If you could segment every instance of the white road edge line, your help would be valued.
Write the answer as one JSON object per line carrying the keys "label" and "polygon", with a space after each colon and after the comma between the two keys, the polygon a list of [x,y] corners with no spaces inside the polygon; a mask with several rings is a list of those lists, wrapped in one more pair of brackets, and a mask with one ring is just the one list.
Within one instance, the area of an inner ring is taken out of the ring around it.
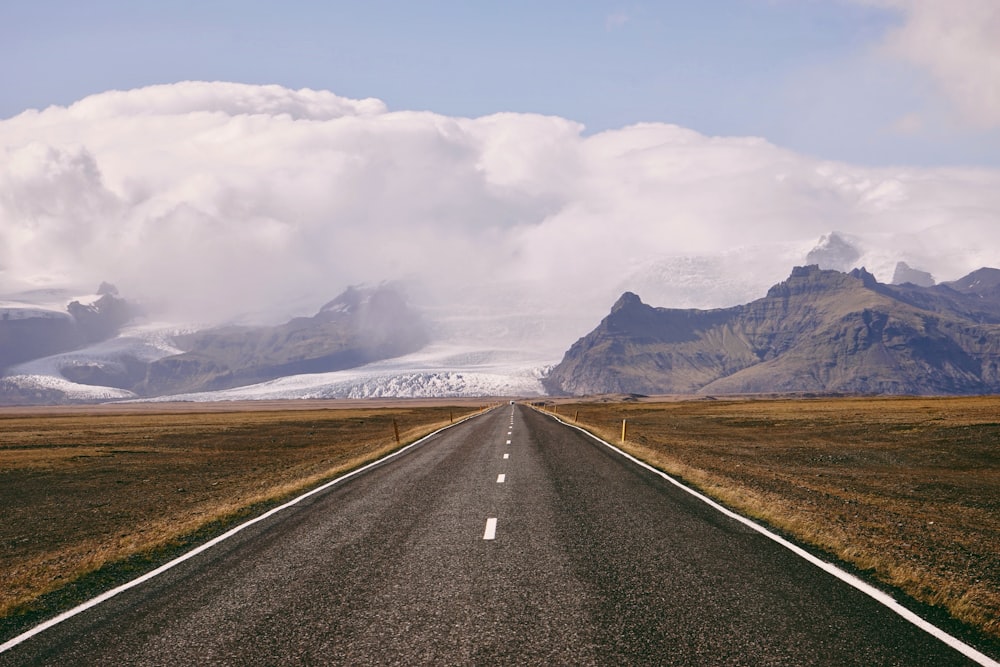
{"label": "white road edge line", "polygon": [[914,625],[935,637],[984,667],[1000,667],[998,662],[924,619],[899,603],[889,595],[834,565],[815,556],[751,520],[726,508],[710,498],[687,486],[668,474],[647,464],[580,427],[566,422],[556,416],[548,414],[553,419],[566,426],[577,430],[614,451],[635,464],[656,474],[725,515],[740,522],[784,547],[816,566],[872,598]]}
{"label": "white road edge line", "polygon": [[270,517],[275,514],[292,506],[341,482],[400,455],[408,450],[421,444],[440,433],[464,422],[487,413],[488,411],[471,415],[437,430],[398,450],[334,479],[235,527],[226,532],[143,575],[93,598],[34,627],[0,645],[0,654],[56,625],[96,606],[119,594],[146,582],[222,542],[249,527]]}
{"label": "white road edge line", "polygon": [[483,537],[484,540],[494,540],[495,538],[497,522],[497,518],[488,518],[487,520],[485,529]]}

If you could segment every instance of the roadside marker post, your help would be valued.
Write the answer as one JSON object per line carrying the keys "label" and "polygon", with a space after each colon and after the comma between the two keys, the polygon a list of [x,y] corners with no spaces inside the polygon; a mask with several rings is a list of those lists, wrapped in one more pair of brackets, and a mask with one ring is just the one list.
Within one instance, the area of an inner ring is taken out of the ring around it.
{"label": "roadside marker post", "polygon": [[392,422],[394,433],[396,443],[399,445],[401,444],[399,432],[398,425],[395,419],[393,419]]}
{"label": "roadside marker post", "polygon": [[622,419],[622,428],[621,439],[622,443],[626,443],[627,429],[627,419]]}

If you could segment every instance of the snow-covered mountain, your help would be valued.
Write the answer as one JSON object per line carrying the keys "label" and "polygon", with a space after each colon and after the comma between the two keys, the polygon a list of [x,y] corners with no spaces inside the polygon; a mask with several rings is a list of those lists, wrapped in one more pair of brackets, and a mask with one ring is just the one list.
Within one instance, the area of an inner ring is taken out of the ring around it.
{"label": "snow-covered mountain", "polygon": [[[548,369],[560,361],[564,351],[598,321],[617,292],[633,291],[652,304],[678,308],[726,307],[758,298],[791,266],[812,261],[824,268],[839,268],[846,263],[877,267],[872,273],[887,283],[897,273],[900,261],[921,275],[948,278],[948,264],[920,251],[913,239],[870,238],[832,232],[817,240],[747,247],[718,254],[669,257],[637,265],[599,289],[575,290],[572,286],[499,280],[489,285],[455,282],[443,299],[441,286],[429,290],[417,282],[408,289],[413,307],[425,320],[428,344],[415,351],[346,368],[298,372],[293,362],[287,371],[261,381],[228,382],[228,386],[184,391],[143,391],[125,378],[171,360],[196,356],[202,364],[205,352],[192,352],[191,340],[204,339],[238,346],[246,357],[247,339],[224,329],[225,334],[199,333],[199,326],[135,322],[111,338],[9,366],[0,380],[0,390],[22,402],[38,401],[179,400],[191,401],[314,398],[497,396],[530,396],[544,393],[541,381]],[[72,317],[57,305],[60,295],[50,291],[34,305],[24,298],[0,302],[0,318],[39,317],[65,320]],[[323,306],[315,318],[348,317],[362,305],[361,292],[349,292]],[[286,353],[267,349],[271,359]],[[263,337],[273,346],[274,332]]]}
{"label": "snow-covered mountain", "polygon": [[171,400],[194,401],[401,397],[406,398],[503,396],[530,396],[544,394],[540,380],[549,367],[541,361],[530,359],[516,352],[464,350],[446,345],[432,345],[420,352],[343,371],[288,376],[265,382],[226,390],[166,396],[151,400]]}
{"label": "snow-covered mountain", "polygon": [[[520,393],[537,369],[558,362],[573,342],[593,329],[623,291],[632,291],[653,307],[728,307],[761,297],[794,267],[811,263],[844,271],[862,266],[886,283],[902,261],[921,283],[955,280],[1000,258],[1000,170],[990,168],[852,165],[796,153],[756,136],[710,136],[674,124],[652,121],[592,132],[573,119],[511,111],[474,118],[392,108],[377,99],[351,100],[326,91],[231,83],[187,81],[105,93],[0,120],[0,300],[7,301],[6,333],[17,332],[18,346],[0,336],[0,392],[35,401],[122,394],[204,393],[304,374],[335,393],[482,391]],[[346,284],[378,285],[383,280],[406,285],[409,304],[423,316],[432,358],[414,356],[416,344],[363,355],[357,337],[338,354],[311,334],[300,355],[279,342],[297,337],[295,319],[310,319]],[[84,300],[70,313],[71,293],[41,318],[43,299],[15,292],[114,281],[168,332],[204,321],[216,330],[167,338],[181,352],[163,355],[133,328],[111,335]],[[471,373],[482,373],[484,389],[469,384]],[[143,385],[138,377],[147,366],[157,370]],[[384,367],[395,356],[401,366]]]}
{"label": "snow-covered mountain", "polygon": [[[44,357],[16,365],[8,369],[0,380],[9,395],[18,389],[17,395],[23,398],[17,402],[28,402],[31,395],[56,397],[60,395],[63,400],[87,402],[133,399],[138,397],[134,392],[118,387],[96,384],[87,384],[69,379],[75,376],[74,369],[88,368],[101,370],[107,378],[126,374],[128,364],[153,362],[183,352],[172,343],[174,337],[191,331],[162,323],[148,323],[124,328],[115,338],[74,350]],[[0,404],[11,401],[12,397],[0,391]]]}

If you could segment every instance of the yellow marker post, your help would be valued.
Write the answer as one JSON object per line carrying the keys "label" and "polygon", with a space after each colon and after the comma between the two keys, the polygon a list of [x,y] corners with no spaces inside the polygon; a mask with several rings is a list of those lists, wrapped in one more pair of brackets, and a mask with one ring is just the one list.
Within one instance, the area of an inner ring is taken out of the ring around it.
{"label": "yellow marker post", "polygon": [[621,439],[622,443],[626,443],[627,429],[627,420],[623,418],[622,423],[622,430]]}

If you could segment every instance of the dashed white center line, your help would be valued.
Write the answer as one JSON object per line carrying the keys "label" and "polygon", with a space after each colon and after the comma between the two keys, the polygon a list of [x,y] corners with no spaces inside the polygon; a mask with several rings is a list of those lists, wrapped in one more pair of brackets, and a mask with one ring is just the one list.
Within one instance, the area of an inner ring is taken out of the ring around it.
{"label": "dashed white center line", "polygon": [[508,445],[510,445],[511,444],[511,440],[507,440],[506,443]]}
{"label": "dashed white center line", "polygon": [[504,453],[503,458],[504,460],[509,459],[509,453]]}
{"label": "dashed white center line", "polygon": [[486,524],[485,531],[483,537],[484,540],[491,540],[495,539],[496,530],[497,522],[497,518],[488,518]]}
{"label": "dashed white center line", "polygon": [[504,483],[505,481],[505,474],[501,473],[502,474],[498,474],[497,481],[497,483]]}

